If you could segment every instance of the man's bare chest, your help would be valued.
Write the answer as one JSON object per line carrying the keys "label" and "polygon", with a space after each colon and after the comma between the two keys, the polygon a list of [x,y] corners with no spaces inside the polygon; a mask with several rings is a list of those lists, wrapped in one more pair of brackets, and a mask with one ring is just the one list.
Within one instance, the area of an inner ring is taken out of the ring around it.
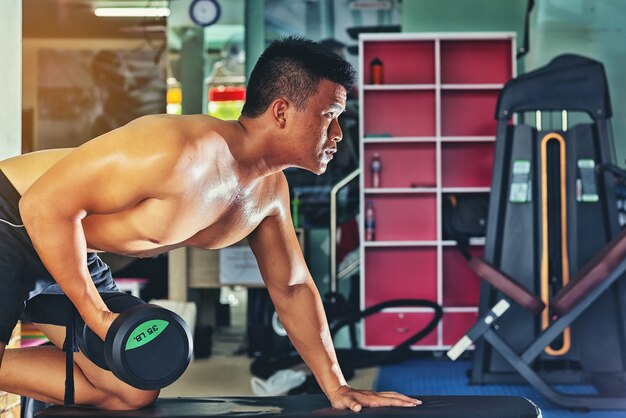
{"label": "man's bare chest", "polygon": [[256,193],[249,193],[240,196],[216,198],[204,198],[181,196],[168,199],[147,199],[128,209],[118,213],[87,216],[83,221],[83,225],[88,244],[91,249],[141,256],[150,255],[178,247],[187,246],[206,248],[222,248],[242,240],[256,228],[264,218],[272,213],[273,204],[262,198]]}
{"label": "man's bare chest", "polygon": [[185,241],[185,245],[204,248],[215,249],[222,248],[231,245],[240,241],[249,235],[265,218],[273,213],[273,206],[267,202],[257,199],[242,199],[231,203],[225,210],[219,212],[219,215],[214,217],[207,226],[199,230],[189,239]]}

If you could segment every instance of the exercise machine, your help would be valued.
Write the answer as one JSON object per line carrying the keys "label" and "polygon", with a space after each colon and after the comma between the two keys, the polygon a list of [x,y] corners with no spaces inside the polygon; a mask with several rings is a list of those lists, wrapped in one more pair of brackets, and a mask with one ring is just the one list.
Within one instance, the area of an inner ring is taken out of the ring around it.
{"label": "exercise machine", "polygon": [[[626,294],[621,278],[626,270],[626,233],[620,232],[612,171],[603,168],[611,165],[614,158],[610,133],[611,104],[603,64],[578,55],[561,55],[546,66],[522,75],[506,84],[500,95],[496,112],[498,123],[484,260],[472,258],[469,266],[484,279],[480,294],[479,319],[472,329],[447,353],[454,360],[472,344],[476,343],[470,381],[477,384],[528,382],[554,403],[569,408],[607,409],[626,408],[626,389],[624,382],[626,363],[626,319],[623,308]],[[553,389],[555,384],[583,384],[592,386],[596,395],[567,395]],[[542,127],[541,114],[559,112],[562,124],[557,130]],[[570,127],[567,122],[573,112],[582,112],[585,120]],[[537,127],[522,122],[529,113],[537,116]]]}

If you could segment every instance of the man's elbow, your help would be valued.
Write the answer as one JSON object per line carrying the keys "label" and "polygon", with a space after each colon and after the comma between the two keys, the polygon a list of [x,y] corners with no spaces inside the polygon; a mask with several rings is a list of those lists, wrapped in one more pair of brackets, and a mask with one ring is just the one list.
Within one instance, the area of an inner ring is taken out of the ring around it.
{"label": "man's elbow", "polygon": [[27,229],[34,229],[43,223],[58,222],[62,222],[66,220],[74,222],[79,220],[84,216],[76,213],[69,214],[61,212],[61,208],[52,200],[43,198],[28,192],[26,192],[21,198],[18,204],[19,211],[22,222]]}
{"label": "man's elbow", "polygon": [[36,203],[35,199],[31,197],[32,195],[27,192],[25,195],[20,198],[18,205],[20,217],[24,225],[28,225],[32,223],[33,220],[37,218],[38,206]]}
{"label": "man's elbow", "polygon": [[304,293],[306,292],[310,292],[312,288],[315,288],[315,284],[312,278],[308,277],[301,280],[296,281],[292,281],[288,283],[281,286],[273,286],[273,289],[268,288],[275,298],[290,301],[296,299]]}

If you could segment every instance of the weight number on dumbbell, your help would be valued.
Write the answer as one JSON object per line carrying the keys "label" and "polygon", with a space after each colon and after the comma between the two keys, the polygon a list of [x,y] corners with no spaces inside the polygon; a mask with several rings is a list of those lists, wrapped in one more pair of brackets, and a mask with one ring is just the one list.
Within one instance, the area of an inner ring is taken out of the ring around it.
{"label": "weight number on dumbbell", "polygon": [[140,347],[150,342],[163,332],[170,323],[164,320],[151,320],[143,323],[134,330],[129,337],[125,347],[126,351]]}

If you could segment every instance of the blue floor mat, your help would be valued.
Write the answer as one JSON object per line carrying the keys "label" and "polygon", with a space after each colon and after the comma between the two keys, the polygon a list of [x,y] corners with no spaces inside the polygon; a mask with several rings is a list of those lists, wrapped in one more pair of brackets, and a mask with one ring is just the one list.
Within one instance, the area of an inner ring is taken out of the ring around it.
{"label": "blue floor mat", "polygon": [[[427,359],[413,359],[397,365],[381,367],[375,385],[375,390],[382,391],[396,391],[402,393],[415,395],[506,395],[521,396],[531,400],[540,407],[544,418],[568,418],[572,417],[583,418],[626,418],[626,411],[569,411],[556,406],[541,396],[535,389],[528,385],[491,385],[477,386],[469,385],[466,375],[466,371],[471,368],[471,361],[462,361],[452,362],[447,360]],[[565,393],[574,394],[584,394],[592,392],[591,387],[581,385],[577,386],[557,386],[556,389]]]}

